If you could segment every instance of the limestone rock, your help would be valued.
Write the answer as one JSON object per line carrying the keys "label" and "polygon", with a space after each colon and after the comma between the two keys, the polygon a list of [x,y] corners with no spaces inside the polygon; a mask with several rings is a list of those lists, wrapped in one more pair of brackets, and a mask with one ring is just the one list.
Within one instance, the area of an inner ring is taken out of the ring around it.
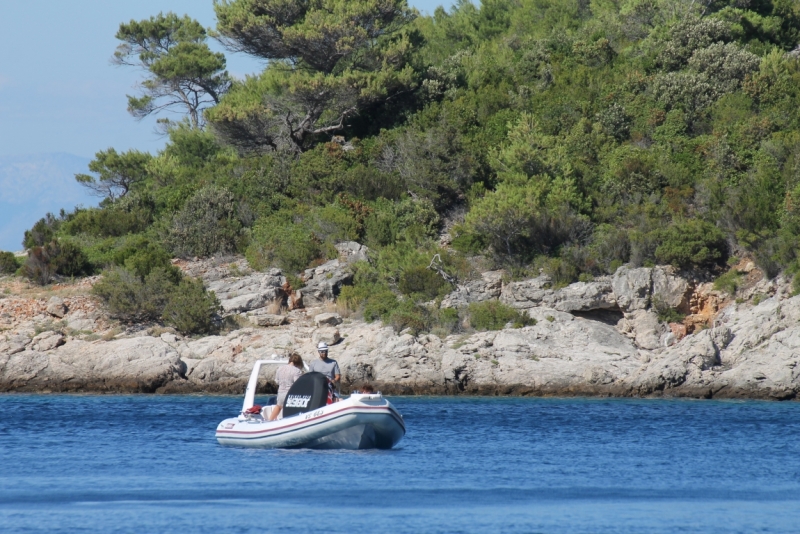
{"label": "limestone rock", "polygon": [[353,241],[347,241],[336,244],[335,247],[339,253],[341,260],[348,264],[354,263],[360,261],[369,261],[368,255],[369,249],[365,246]]}
{"label": "limestone rock", "polygon": [[275,301],[284,299],[286,295],[283,289],[286,279],[279,269],[271,269],[265,273],[256,273],[233,279],[220,279],[209,282],[207,289],[216,293],[224,313],[241,313],[261,308]]}
{"label": "limestone rock", "polygon": [[703,371],[711,368],[719,363],[717,348],[707,330],[698,334],[686,338],[682,342],[672,346],[656,360],[627,379],[634,390],[643,395],[676,388],[691,380],[697,382],[701,379]]}
{"label": "limestone rock", "polygon": [[252,274],[253,270],[250,267],[246,259],[241,257],[224,255],[207,258],[196,258],[192,260],[177,259],[171,262],[186,274],[194,278],[200,278],[206,283],[236,276],[239,277]]}
{"label": "limestone rock", "polygon": [[51,315],[59,318],[63,318],[67,313],[67,307],[64,302],[62,298],[54,296],[49,299],[46,309],[47,313]]}
{"label": "limestone rock", "polygon": [[317,326],[336,326],[342,323],[343,321],[342,317],[337,313],[323,313],[315,316],[314,321]]}
{"label": "limestone rock", "polygon": [[665,347],[673,346],[678,340],[677,336],[675,335],[673,331],[669,331],[662,335],[660,341],[661,345]]}
{"label": "limestone rock", "polygon": [[627,316],[625,320],[630,323],[635,342],[638,347],[649,350],[654,350],[663,346],[662,337],[669,331],[668,327],[659,322],[657,314],[655,312],[647,310],[637,310]]}
{"label": "limestone rock", "polygon": [[[547,276],[502,285],[501,272],[491,272],[460,287],[445,299],[454,307],[496,297],[538,320],[536,325],[490,332],[465,332],[444,337],[397,332],[379,322],[343,321],[335,314],[308,315],[297,310],[285,316],[269,314],[263,303],[287,287],[279,270],[242,276],[219,275],[205,278],[231,310],[262,306],[240,312],[254,323],[274,325],[269,328],[242,328],[223,335],[191,339],[167,333],[159,337],[148,336],[148,329],[131,327],[111,341],[67,339],[55,331],[34,336],[34,329],[52,321],[40,300],[22,320],[15,302],[0,309],[6,315],[0,342],[0,391],[216,392],[242,394],[254,361],[297,351],[306,359],[316,357],[316,343],[325,340],[342,371],[344,390],[368,383],[388,394],[481,394],[658,396],[790,398],[800,397],[800,296],[791,297],[791,280],[769,281],[776,289],[757,305],[697,299],[705,294],[696,287],[691,303],[683,301],[691,284],[666,266],[649,269],[622,268],[614,275],[555,289]],[[349,273],[344,257],[307,272],[309,300],[317,303],[332,299]],[[674,308],[688,305],[693,315],[707,319],[694,333],[683,324],[661,325],[654,310],[656,301]],[[65,319],[75,329],[79,320],[96,333],[108,327],[99,314],[76,296]],[[274,368],[265,370],[261,391],[275,391]],[[341,250],[362,250],[354,243]]]}
{"label": "limestone rock", "polygon": [[207,336],[187,343],[188,352],[195,358],[201,359],[212,353],[225,342],[226,337],[220,336]]}
{"label": "limestone rock", "polygon": [[339,329],[332,327],[326,327],[315,330],[312,336],[313,343],[316,345],[320,342],[324,342],[329,345],[333,345],[339,342],[342,338]]}
{"label": "limestone rock", "polygon": [[269,327],[280,326],[288,323],[288,318],[285,316],[273,314],[260,314],[256,315],[249,315],[248,317],[250,321],[259,326],[264,327]]}
{"label": "limestone rock", "polygon": [[178,340],[177,336],[173,333],[165,332],[167,333],[163,333],[159,336],[162,341],[169,344],[174,344],[178,342]]}
{"label": "limestone rock", "polygon": [[520,309],[529,309],[539,306],[543,306],[565,312],[580,311],[609,310],[617,307],[612,290],[611,282],[608,277],[602,277],[590,282],[578,282],[557,290],[552,289],[552,280],[546,276],[541,276],[536,278],[507,284],[503,287],[500,300],[513,307]]}
{"label": "limestone rock", "polygon": [[[754,307],[747,306],[726,308],[720,318],[723,324],[706,331],[716,335],[717,341],[728,341],[719,354],[723,368],[714,382],[714,395],[720,397],[758,397],[780,399],[796,397],[800,392],[800,295],[784,300],[772,297]],[[719,333],[727,331],[727,335],[721,339]]]}
{"label": "limestone rock", "polygon": [[35,351],[25,351],[6,358],[0,357],[0,391],[65,391],[154,392],[160,387],[173,380],[181,380],[184,368],[176,352],[158,338],[145,336],[97,343],[92,343],[76,340],[48,352]]}
{"label": "limestone rock", "polygon": [[99,313],[88,313],[80,311],[72,311],[67,319],[67,327],[74,330],[91,332],[96,328],[99,315]]}
{"label": "limestone rock", "polygon": [[590,282],[578,282],[556,291],[544,299],[544,304],[557,310],[567,312],[617,309],[617,305],[612,290],[610,278],[604,277]]}
{"label": "limestone rock", "polygon": [[305,286],[300,290],[304,306],[308,307],[317,306],[333,300],[338,296],[342,286],[351,283],[353,279],[353,275],[346,264],[337,259],[329,261],[318,267],[304,271]]}
{"label": "limestone rock", "polygon": [[33,350],[43,352],[48,351],[65,344],[64,335],[59,332],[48,331],[40,334],[33,338],[31,342],[31,346]]}
{"label": "limestone rock", "polygon": [[522,281],[511,282],[503,286],[500,297],[501,302],[513,307],[520,309],[529,309],[540,305],[548,295],[552,295],[553,291],[553,284],[551,279],[546,276],[539,276],[539,277]]}
{"label": "limestone rock", "polygon": [[654,303],[658,302],[670,308],[683,309],[688,309],[688,297],[691,289],[689,283],[686,279],[674,274],[674,269],[662,266],[658,266],[652,269],[652,298]]}
{"label": "limestone rock", "polygon": [[445,296],[441,303],[441,307],[446,308],[458,308],[467,306],[471,303],[476,302],[481,302],[493,299],[499,298],[502,290],[502,278],[505,271],[489,271],[482,274],[481,279],[468,281],[460,285],[456,290]]}
{"label": "limestone rock", "polygon": [[629,312],[646,309],[650,305],[652,285],[652,269],[648,268],[630,268],[623,266],[616,271],[612,279],[612,286],[615,299],[618,306],[624,312]]}
{"label": "limestone rock", "polygon": [[18,334],[10,336],[4,341],[0,340],[0,353],[4,353],[8,355],[12,355],[24,350],[32,341],[30,336]]}

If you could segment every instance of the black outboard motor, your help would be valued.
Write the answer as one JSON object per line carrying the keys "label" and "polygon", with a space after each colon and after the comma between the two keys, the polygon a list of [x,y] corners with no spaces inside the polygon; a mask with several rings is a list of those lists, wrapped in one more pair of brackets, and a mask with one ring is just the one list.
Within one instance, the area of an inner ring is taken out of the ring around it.
{"label": "black outboard motor", "polygon": [[328,379],[324,374],[316,372],[311,372],[303,375],[292,385],[284,401],[283,418],[302,413],[326,406],[328,398]]}

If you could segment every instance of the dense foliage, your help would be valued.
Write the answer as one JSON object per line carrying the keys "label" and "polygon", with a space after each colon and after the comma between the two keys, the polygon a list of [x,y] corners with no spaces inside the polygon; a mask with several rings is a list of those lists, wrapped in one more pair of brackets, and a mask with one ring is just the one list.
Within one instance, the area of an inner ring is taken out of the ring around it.
{"label": "dense foliage", "polygon": [[[727,257],[749,255],[769,274],[800,271],[797,254],[800,219],[800,63],[800,5],[790,0],[625,0],[483,0],[479,6],[464,0],[429,17],[418,16],[403,0],[222,0],[215,2],[218,21],[215,35],[230,49],[270,60],[263,72],[232,83],[206,111],[207,127],[189,111],[189,121],[169,124],[169,142],[159,154],[99,152],[89,175],[77,179],[106,197],[100,208],[43,219],[26,234],[26,247],[42,247],[56,239],[80,246],[95,269],[111,266],[128,269],[126,251],[143,246],[184,256],[244,251],[256,269],[278,266],[293,274],[335,255],[335,242],[356,239],[372,248],[372,265],[357,274],[354,287],[343,290],[339,301],[348,309],[404,327],[427,329],[438,309],[419,305],[439,298],[452,286],[427,267],[434,253],[442,253],[444,271],[462,280],[472,275],[466,257],[477,256],[518,276],[545,271],[559,284],[612,272],[622,264],[647,265],[659,262],[723,272]],[[166,14],[147,23],[185,27],[193,36],[140,59],[156,81],[166,71],[154,66],[189,46],[204,46],[205,35],[188,21]],[[120,27],[121,53],[144,47],[130,40],[148,27],[145,21]],[[441,249],[438,236],[447,227],[453,249]],[[220,59],[206,75],[220,76],[225,63]],[[458,324],[452,317],[435,319],[436,324]],[[124,281],[121,271],[108,272]]]}
{"label": "dense foliage", "polygon": [[19,265],[14,254],[10,252],[4,252],[0,251],[0,274],[11,274],[15,272],[19,267]]}

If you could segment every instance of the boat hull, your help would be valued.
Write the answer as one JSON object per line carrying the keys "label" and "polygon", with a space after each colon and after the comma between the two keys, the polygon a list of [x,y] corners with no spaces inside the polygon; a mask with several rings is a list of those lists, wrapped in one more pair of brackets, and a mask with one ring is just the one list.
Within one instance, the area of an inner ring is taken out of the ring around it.
{"label": "boat hull", "polygon": [[374,399],[351,399],[328,405],[319,409],[275,421],[268,421],[258,418],[245,419],[241,417],[224,420],[217,427],[216,438],[221,445],[257,448],[362,449],[389,449],[395,446],[405,434],[405,427],[402,417],[387,400],[378,397]]}

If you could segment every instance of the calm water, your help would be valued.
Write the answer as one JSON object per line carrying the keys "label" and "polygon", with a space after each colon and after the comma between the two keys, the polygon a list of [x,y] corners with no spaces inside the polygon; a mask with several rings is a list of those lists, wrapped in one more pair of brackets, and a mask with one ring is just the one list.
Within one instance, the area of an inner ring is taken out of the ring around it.
{"label": "calm water", "polygon": [[621,400],[470,398],[393,398],[406,420],[409,433],[393,451],[267,451],[218,447],[213,433],[218,421],[236,413],[242,400],[237,397],[73,396],[0,395],[0,532],[298,532],[302,531],[349,532],[800,532],[800,403]]}

